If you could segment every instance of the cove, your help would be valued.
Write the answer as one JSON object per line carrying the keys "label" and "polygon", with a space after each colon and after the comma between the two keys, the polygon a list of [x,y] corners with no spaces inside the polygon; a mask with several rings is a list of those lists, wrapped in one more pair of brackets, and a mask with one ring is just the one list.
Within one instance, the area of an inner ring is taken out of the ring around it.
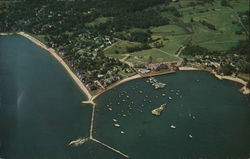
{"label": "cove", "polygon": [[[97,99],[95,126],[95,130],[94,137],[120,150],[124,153],[136,159],[150,159],[155,158],[159,159],[190,158],[248,158],[250,154],[250,105],[249,96],[243,95],[238,91],[241,87],[241,84],[226,80],[219,80],[212,75],[206,72],[194,71],[180,71],[174,74],[171,74],[155,77],[160,82],[166,83],[166,88],[154,90],[147,79],[136,80],[122,85],[104,94]],[[162,104],[166,104],[167,106],[160,116],[152,116],[151,111]],[[170,125],[175,125],[177,129],[171,129]],[[115,127],[113,123],[118,123],[120,127]],[[190,133],[194,138],[188,138]],[[118,122],[113,122],[114,118]],[[125,132],[122,135],[121,131]]]}

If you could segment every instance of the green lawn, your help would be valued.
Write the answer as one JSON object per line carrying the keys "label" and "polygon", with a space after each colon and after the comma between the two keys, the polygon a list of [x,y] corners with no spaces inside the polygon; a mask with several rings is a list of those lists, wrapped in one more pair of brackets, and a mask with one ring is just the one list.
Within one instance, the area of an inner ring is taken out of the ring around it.
{"label": "green lawn", "polygon": [[123,41],[119,41],[108,48],[104,50],[104,54],[107,56],[116,58],[121,59],[125,57],[127,52],[127,49],[125,48],[130,47],[142,46],[142,44],[138,42]]}
{"label": "green lawn", "polygon": [[[230,49],[230,48],[235,46],[239,40],[243,40],[247,37],[244,35],[239,35],[235,34],[235,31],[241,30],[241,26],[237,24],[232,24],[233,21],[238,22],[238,18],[234,11],[228,7],[224,7],[220,5],[220,1],[215,1],[212,6],[210,3],[203,6],[189,7],[184,7],[178,10],[183,14],[182,21],[183,21],[187,23],[191,23],[190,19],[193,18],[195,22],[192,23],[192,25],[194,29],[194,33],[192,37],[192,41],[194,44],[202,46],[212,50],[217,50],[224,51]],[[216,31],[209,29],[205,26],[204,26],[198,21],[202,21],[204,20],[211,24],[215,25],[215,26],[217,30]],[[203,11],[208,10],[205,12],[201,13],[202,9]],[[245,4],[243,3],[239,3],[240,5]],[[231,1],[235,3],[237,2],[235,1]],[[246,2],[247,4],[246,0],[242,0]],[[244,6],[243,9],[241,10],[244,10]]]}
{"label": "green lawn", "polygon": [[100,18],[96,18],[94,21],[87,23],[85,23],[85,26],[93,26],[98,25],[104,23],[105,23],[113,17],[98,17]]}
{"label": "green lawn", "polygon": [[30,33],[26,33],[28,34],[33,37],[34,37],[40,41],[44,44],[45,44],[45,40],[44,37],[46,36],[42,35],[38,35]]}
{"label": "green lawn", "polygon": [[[243,40],[248,37],[245,35],[239,35],[234,32],[241,30],[243,26],[239,25],[239,20],[237,14],[233,11],[241,12],[249,10],[249,0],[231,0],[230,2],[234,9],[227,7],[221,6],[221,1],[217,0],[212,4],[207,4],[193,7],[187,6],[191,2],[196,2],[193,0],[185,0],[187,1],[171,2],[168,7],[172,6],[178,9],[179,12],[183,15],[179,20],[185,23],[188,23],[192,25],[194,33],[188,33],[181,27],[174,23],[173,19],[177,19],[170,12],[166,11],[161,12],[162,16],[170,19],[171,24],[157,27],[151,27],[150,30],[152,33],[151,39],[153,40],[152,45],[153,47],[155,45],[153,43],[161,43],[164,45],[160,49],[170,54],[175,55],[180,47],[186,44],[191,40],[192,43],[212,50],[219,51],[224,51],[228,50],[232,47],[236,46],[239,40]],[[127,61],[134,63],[147,63],[149,56],[152,56],[153,60],[153,63],[176,60],[178,58],[163,53],[155,49],[150,49],[136,52],[130,54],[131,56]],[[115,57],[122,59],[126,56],[121,54],[116,54],[117,50],[122,53],[126,53],[125,47],[130,45],[134,45],[134,43],[127,42],[123,42],[112,47],[105,51],[105,55]],[[215,26],[216,30],[212,30],[200,23],[200,21],[205,21]],[[140,30],[141,31],[146,29],[133,28],[126,32],[136,31]],[[191,18],[193,18],[194,22],[191,22]]]}
{"label": "green lawn", "polygon": [[238,11],[239,12],[243,12],[249,10],[249,6],[250,6],[249,0],[233,0],[231,1],[230,2],[230,3],[234,10]]}
{"label": "green lawn", "polygon": [[191,34],[189,34],[182,28],[176,25],[166,25],[164,26],[163,26],[151,28],[152,35],[152,39],[159,39],[163,42],[164,46],[160,48],[162,50],[174,55],[181,46],[187,42],[187,40],[191,38]]}
{"label": "green lawn", "polygon": [[131,54],[130,59],[129,57],[128,61],[133,63],[142,62],[147,63],[150,56],[152,57],[152,63],[157,63],[167,61],[174,61],[179,59],[173,56],[168,55],[159,51],[155,49],[148,49],[150,50],[145,50],[136,52]]}

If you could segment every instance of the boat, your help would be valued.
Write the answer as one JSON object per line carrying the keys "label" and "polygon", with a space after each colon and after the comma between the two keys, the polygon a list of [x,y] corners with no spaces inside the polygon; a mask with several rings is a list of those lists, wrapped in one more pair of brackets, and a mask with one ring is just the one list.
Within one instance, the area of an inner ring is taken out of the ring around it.
{"label": "boat", "polygon": [[114,122],[117,122],[117,119],[113,119]]}
{"label": "boat", "polygon": [[173,129],[175,129],[177,127],[173,125],[169,126]]}
{"label": "boat", "polygon": [[121,134],[124,134],[126,132],[122,131],[121,130]]}
{"label": "boat", "polygon": [[189,138],[193,138],[193,137],[190,133],[188,136]]}
{"label": "boat", "polygon": [[116,124],[113,125],[116,127],[120,127],[120,125],[116,123]]}

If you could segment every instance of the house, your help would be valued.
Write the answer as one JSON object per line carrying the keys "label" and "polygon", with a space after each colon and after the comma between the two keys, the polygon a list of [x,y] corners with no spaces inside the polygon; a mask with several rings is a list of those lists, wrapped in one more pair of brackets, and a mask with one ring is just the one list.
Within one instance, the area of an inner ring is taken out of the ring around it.
{"label": "house", "polygon": [[151,64],[145,65],[146,69],[155,71],[159,71],[163,69],[167,69],[174,70],[181,66],[182,65],[182,61],[175,61],[171,62],[164,62],[153,64]]}

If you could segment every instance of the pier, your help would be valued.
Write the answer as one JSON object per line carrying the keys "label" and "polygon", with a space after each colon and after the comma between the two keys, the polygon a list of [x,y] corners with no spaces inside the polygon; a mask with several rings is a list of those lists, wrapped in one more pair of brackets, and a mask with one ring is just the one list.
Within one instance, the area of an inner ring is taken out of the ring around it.
{"label": "pier", "polygon": [[[80,103],[85,104],[91,104],[92,106],[92,113],[90,127],[89,132],[89,136],[88,140],[85,141],[91,140],[103,146],[116,153],[117,153],[126,158],[129,158],[129,156],[114,148],[94,138],[93,135],[94,124],[95,112],[96,104],[93,100],[96,98],[92,98],[88,101],[83,101]],[[75,146],[81,145],[79,144]]]}
{"label": "pier", "polygon": [[94,139],[90,139],[95,142],[96,142],[109,149],[112,151],[117,153],[121,155],[126,158],[129,158],[129,156],[115,149],[104,143],[103,143],[100,141],[93,138]]}
{"label": "pier", "polygon": [[93,127],[94,123],[95,109],[95,105],[93,105],[92,114],[91,120],[90,131],[90,137],[88,138],[93,139]]}

